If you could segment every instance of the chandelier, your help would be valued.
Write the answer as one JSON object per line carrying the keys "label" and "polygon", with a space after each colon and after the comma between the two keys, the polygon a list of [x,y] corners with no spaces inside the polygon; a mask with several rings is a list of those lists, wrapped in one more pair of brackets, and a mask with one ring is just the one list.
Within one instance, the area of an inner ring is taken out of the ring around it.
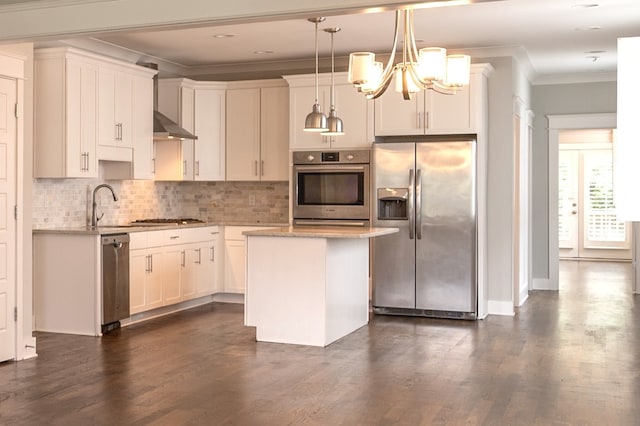
{"label": "chandelier", "polygon": [[[466,55],[447,55],[446,49],[438,47],[428,47],[417,50],[413,28],[413,9],[396,10],[395,31],[392,50],[386,66],[375,60],[375,54],[371,52],[355,52],[350,54],[348,76],[348,81],[354,85],[358,91],[363,93],[370,99],[375,99],[382,95],[389,86],[394,75],[396,80],[396,91],[403,94],[404,99],[409,100],[412,94],[424,89],[428,89],[445,94],[455,94],[457,90],[469,84],[470,72],[470,57]],[[395,64],[395,58],[399,36],[401,20],[404,24],[402,55],[401,61]]]}

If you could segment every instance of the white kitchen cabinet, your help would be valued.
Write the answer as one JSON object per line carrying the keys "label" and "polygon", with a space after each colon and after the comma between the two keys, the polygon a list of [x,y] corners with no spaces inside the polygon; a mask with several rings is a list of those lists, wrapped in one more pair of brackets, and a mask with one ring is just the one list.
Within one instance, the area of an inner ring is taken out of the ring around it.
{"label": "white kitchen cabinet", "polygon": [[194,123],[194,130],[198,140],[190,142],[194,145],[193,152],[193,179],[197,181],[225,181],[225,155],[226,125],[225,118],[226,92],[223,85],[214,83],[208,84],[203,83],[195,90]]}
{"label": "white kitchen cabinet", "polygon": [[181,180],[216,181],[225,179],[225,120],[226,84],[214,82],[198,82],[186,79],[159,79],[158,107],[161,112],[198,137],[198,140],[171,140],[155,142],[155,179],[160,180]]}
{"label": "white kitchen cabinet", "polygon": [[133,179],[154,179],[153,115],[153,80],[150,78],[144,78],[136,77],[133,82],[133,124],[132,128],[133,148]]}
{"label": "white kitchen cabinet", "polygon": [[285,82],[281,80],[264,80],[230,83],[227,93],[226,179],[230,181],[288,181],[288,170],[289,94]]}
{"label": "white kitchen cabinet", "polygon": [[134,149],[146,149],[147,169],[151,167],[149,142],[152,137],[152,77],[157,71],[72,48],[47,48],[34,51],[35,89],[35,166],[34,177],[81,177],[94,178],[98,176],[98,160],[107,160],[132,163]]}
{"label": "white kitchen cabinet", "polygon": [[404,100],[402,94],[395,91],[393,82],[389,89],[379,98],[375,100],[375,136],[397,135],[454,134],[476,133],[478,129],[478,118],[482,112],[475,107],[477,98],[482,96],[486,82],[485,68],[484,64],[473,64],[471,71],[470,85],[461,89],[454,95],[448,95],[435,92],[431,90],[423,90],[412,95],[412,100]]}
{"label": "white kitchen cabinet", "polygon": [[[320,133],[304,131],[305,118],[311,112],[315,97],[315,75],[305,75],[285,76],[290,88],[290,149],[295,150],[312,149],[369,148],[373,140],[373,101],[367,100],[365,96],[355,90],[352,85],[347,82],[347,72],[335,73],[335,105],[338,116],[342,119],[345,131],[345,135],[335,136],[324,136]],[[320,74],[319,79],[319,88],[318,101],[324,114],[328,116],[330,109],[330,74]]]}
{"label": "white kitchen cabinet", "polygon": [[242,232],[259,229],[263,229],[266,227],[230,226],[225,226],[224,229],[224,255],[225,259],[224,268],[224,293],[234,293],[243,294],[245,287],[246,265],[246,238]]}
{"label": "white kitchen cabinet", "polygon": [[220,236],[218,226],[204,227],[182,228],[136,232],[130,233],[130,296],[131,314],[137,313],[213,294],[218,290],[216,286],[219,279],[221,263],[216,257],[216,250]]}
{"label": "white kitchen cabinet", "polygon": [[123,147],[132,147],[133,78],[128,74],[118,69],[104,65],[100,67],[99,74],[98,96],[99,100],[99,120],[98,122],[99,134],[98,144],[106,146]]}
{"label": "white kitchen cabinet", "polygon": [[34,176],[40,178],[84,177],[89,178],[98,177],[98,160],[96,155],[97,135],[97,94],[98,66],[93,57],[85,55],[82,51],[70,48],[37,49],[34,54],[35,94],[35,119]]}

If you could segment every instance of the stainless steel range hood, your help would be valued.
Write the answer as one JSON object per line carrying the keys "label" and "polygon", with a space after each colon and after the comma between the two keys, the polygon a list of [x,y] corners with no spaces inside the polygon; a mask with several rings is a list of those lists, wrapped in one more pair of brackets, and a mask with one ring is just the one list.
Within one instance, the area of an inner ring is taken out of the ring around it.
{"label": "stainless steel range hood", "polygon": [[[154,116],[153,129],[153,141],[160,141],[176,139],[180,140],[185,139],[197,140],[197,136],[196,136],[176,123],[165,115],[158,111],[158,73],[153,78],[153,112]],[[138,65],[153,69],[158,70],[158,65],[154,63],[138,63]]]}

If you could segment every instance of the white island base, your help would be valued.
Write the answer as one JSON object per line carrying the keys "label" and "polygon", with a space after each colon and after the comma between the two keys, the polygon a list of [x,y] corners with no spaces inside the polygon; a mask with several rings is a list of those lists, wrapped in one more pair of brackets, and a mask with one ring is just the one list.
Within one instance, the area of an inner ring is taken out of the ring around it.
{"label": "white island base", "polygon": [[247,272],[245,298],[245,325],[256,327],[256,337],[257,341],[307,345],[323,347],[367,324],[369,316],[369,238],[398,231],[393,228],[366,228],[358,230],[343,230],[280,228],[271,230],[247,231]]}

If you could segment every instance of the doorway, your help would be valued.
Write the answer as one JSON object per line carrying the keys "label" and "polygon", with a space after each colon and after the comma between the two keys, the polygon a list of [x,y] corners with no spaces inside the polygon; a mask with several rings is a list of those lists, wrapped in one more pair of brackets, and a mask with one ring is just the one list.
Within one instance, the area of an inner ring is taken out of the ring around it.
{"label": "doorway", "polygon": [[558,227],[559,257],[566,259],[607,259],[630,260],[632,256],[631,247],[631,225],[617,220],[613,198],[613,130],[609,129],[563,130],[559,135],[558,174]]}

